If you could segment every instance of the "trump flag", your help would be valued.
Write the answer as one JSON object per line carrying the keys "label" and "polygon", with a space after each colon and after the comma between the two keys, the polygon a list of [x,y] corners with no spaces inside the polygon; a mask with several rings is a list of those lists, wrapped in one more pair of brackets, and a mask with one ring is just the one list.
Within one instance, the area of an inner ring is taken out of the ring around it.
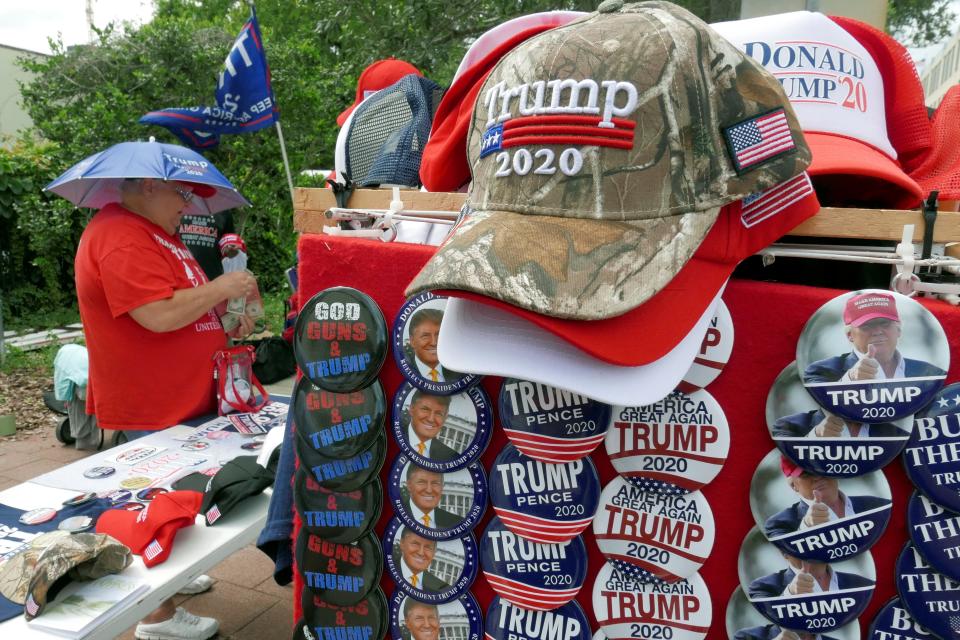
{"label": "trump flag", "polygon": [[253,132],[268,126],[280,119],[271,86],[270,76],[256,15],[254,11],[231,47],[219,76],[215,95],[216,105],[181,108],[169,108],[150,112],[140,118],[139,122],[145,124],[156,124],[170,129],[179,139],[192,148],[210,148],[219,144],[219,134],[236,134]]}

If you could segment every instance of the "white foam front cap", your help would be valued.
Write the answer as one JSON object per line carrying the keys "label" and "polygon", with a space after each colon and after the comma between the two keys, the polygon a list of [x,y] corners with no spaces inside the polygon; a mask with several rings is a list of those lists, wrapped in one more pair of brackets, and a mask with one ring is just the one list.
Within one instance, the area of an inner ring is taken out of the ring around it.
{"label": "white foam front cap", "polygon": [[[865,92],[866,111],[840,106],[847,99],[856,101],[856,85],[844,88],[838,73],[833,79],[837,84],[832,96],[835,102],[803,101],[791,93],[792,83],[784,88],[805,132],[833,133],[865,142],[894,159],[898,157],[887,136],[883,77],[871,55],[853,36],[828,17],[820,13],[801,11],[735,21],[714,23],[709,25],[736,46],[762,64],[764,60],[757,55],[764,44],[774,50],[776,43],[794,45],[803,44],[809,47],[826,47],[856,56],[863,64],[864,78],[850,81],[862,81]],[[811,69],[806,65],[779,67],[772,64],[773,54],[765,66],[782,84],[785,80],[795,83],[817,79],[830,79],[830,68]]]}
{"label": "white foam front cap", "polygon": [[680,382],[694,361],[723,291],[722,287],[690,332],[665,356],[646,365],[634,367],[617,366],[589,356],[561,338],[520,317],[492,306],[460,298],[448,298],[439,334],[438,355],[442,365],[456,371],[517,378],[549,385],[583,394],[593,399],[611,404],[629,406],[647,405],[665,398]]}

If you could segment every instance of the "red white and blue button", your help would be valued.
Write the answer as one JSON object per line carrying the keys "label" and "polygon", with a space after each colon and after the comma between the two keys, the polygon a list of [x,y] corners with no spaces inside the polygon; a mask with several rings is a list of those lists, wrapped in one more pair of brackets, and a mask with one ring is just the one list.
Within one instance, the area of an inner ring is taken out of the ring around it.
{"label": "red white and blue button", "polygon": [[387,572],[399,589],[415,599],[425,602],[442,603],[458,598],[469,590],[477,575],[479,564],[477,544],[472,533],[468,533],[461,537],[442,541],[433,540],[420,536],[395,517],[390,520],[382,540],[383,552]]}
{"label": "red white and blue button", "polygon": [[911,543],[907,543],[898,558],[895,568],[897,590],[902,604],[917,623],[941,640],[960,640],[960,583],[936,571],[923,557],[917,548]]}
{"label": "red white and blue button", "polygon": [[941,390],[928,407],[915,416],[914,429],[903,455],[903,461],[908,476],[921,493],[951,511],[960,512],[960,383],[954,383]]}

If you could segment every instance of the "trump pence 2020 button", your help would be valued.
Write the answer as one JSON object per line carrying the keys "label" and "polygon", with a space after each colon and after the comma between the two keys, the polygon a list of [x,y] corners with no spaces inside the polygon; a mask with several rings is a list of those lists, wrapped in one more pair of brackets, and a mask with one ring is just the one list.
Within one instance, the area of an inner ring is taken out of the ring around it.
{"label": "trump pence 2020 button", "polygon": [[293,397],[295,422],[298,434],[318,453],[329,458],[346,459],[370,448],[381,431],[386,417],[386,401],[382,386],[376,380],[366,387],[352,392],[344,393],[329,392],[315,385],[304,376],[298,383]]}
{"label": "trump pence 2020 button", "polygon": [[908,477],[921,492],[935,502],[954,512],[960,512],[960,383],[954,383],[941,390],[928,407],[915,416],[914,429],[903,455],[903,460]]}
{"label": "trump pence 2020 button", "polygon": [[479,542],[481,567],[489,585],[502,597],[512,603],[524,608],[534,610],[550,610],[562,606],[576,597],[586,578],[588,559],[583,539],[578,536],[566,542],[548,544],[533,542],[517,535],[505,527],[499,518],[495,517],[490,521]]}
{"label": "trump pence 2020 button", "polygon": [[576,536],[590,525],[599,503],[600,481],[595,467],[589,456],[568,463],[550,464],[528,457],[520,452],[509,442],[494,461],[489,480],[491,504],[504,525],[513,532],[532,541],[545,543],[564,542]]}
{"label": "trump pence 2020 button", "polygon": [[356,490],[341,492],[321,487],[307,469],[299,467],[294,475],[294,502],[304,527],[312,533],[331,542],[344,543],[353,542],[361,538],[371,531],[379,517],[383,502],[383,494],[382,487],[378,478]]}
{"label": "trump pence 2020 button", "polygon": [[907,525],[910,538],[916,548],[933,569],[956,581],[960,581],[960,515],[950,512],[920,493],[914,492],[908,504],[907,513]]}
{"label": "trump pence 2020 button", "polygon": [[516,606],[496,595],[488,607],[484,629],[487,640],[590,640],[590,624],[583,609],[575,600],[553,610],[543,611],[531,610]]}
{"label": "trump pence 2020 button", "polygon": [[960,583],[934,570],[925,560],[913,544],[908,542],[898,558],[895,568],[897,590],[903,604],[914,620],[940,640],[960,640]]}
{"label": "trump pence 2020 button", "polygon": [[379,583],[383,565],[383,558],[379,542],[371,532],[354,543],[334,543],[313,534],[306,529],[300,529],[295,552],[296,565],[306,587],[326,602],[336,605],[353,605],[366,598]]}
{"label": "trump pence 2020 button", "polygon": [[593,531],[600,549],[610,563],[636,580],[675,582],[693,575],[703,565],[713,546],[715,534],[714,519],[705,497],[699,492],[684,493],[679,491],[672,494],[646,492],[620,477],[615,477],[602,491],[598,510],[593,523]]}
{"label": "trump pence 2020 button", "polygon": [[457,598],[467,592],[474,581],[478,571],[478,548],[472,532],[457,538],[439,541],[423,537],[394,517],[389,523],[383,537],[383,547],[386,568],[398,588],[413,598],[424,602],[443,603]]}
{"label": "trump pence 2020 button", "polygon": [[610,426],[605,437],[605,447],[613,465],[620,475],[646,491],[673,493],[678,488],[692,492],[710,482],[720,471],[727,457],[730,441],[728,424],[724,413],[718,402],[707,391],[702,390],[689,394],[675,391],[661,401],[641,407],[613,406]]}

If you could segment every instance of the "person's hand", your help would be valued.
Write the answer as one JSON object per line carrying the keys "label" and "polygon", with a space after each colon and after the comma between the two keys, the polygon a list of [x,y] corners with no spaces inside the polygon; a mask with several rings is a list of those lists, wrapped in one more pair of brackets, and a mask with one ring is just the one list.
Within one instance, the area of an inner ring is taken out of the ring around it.
{"label": "person's hand", "polygon": [[257,320],[246,314],[238,317],[239,324],[227,333],[228,336],[235,339],[242,340],[246,338],[253,333],[255,326]]}
{"label": "person's hand", "polygon": [[818,490],[814,490],[814,504],[810,506],[803,522],[809,527],[820,525],[829,521],[830,517],[830,511],[828,506],[822,502],[821,492]]}
{"label": "person's hand", "polygon": [[818,424],[815,428],[815,434],[817,437],[836,438],[841,437],[844,426],[844,421],[836,416],[828,413],[825,419]]}
{"label": "person's hand", "polygon": [[783,629],[779,635],[775,636],[774,640],[800,640],[800,636],[796,633],[787,629]]}
{"label": "person's hand", "polygon": [[788,586],[789,593],[793,595],[809,594],[813,592],[815,581],[813,575],[806,570],[808,566],[806,563],[803,563],[802,568],[795,576],[793,580]]}
{"label": "person's hand", "polygon": [[236,298],[242,298],[253,294],[256,289],[256,281],[253,275],[247,271],[237,271],[225,273],[217,278],[212,282],[219,287],[224,300]]}
{"label": "person's hand", "polygon": [[862,381],[875,379],[880,366],[878,361],[875,358],[876,347],[873,345],[868,345],[868,350],[866,356],[860,359],[848,372],[848,379],[852,381]]}

